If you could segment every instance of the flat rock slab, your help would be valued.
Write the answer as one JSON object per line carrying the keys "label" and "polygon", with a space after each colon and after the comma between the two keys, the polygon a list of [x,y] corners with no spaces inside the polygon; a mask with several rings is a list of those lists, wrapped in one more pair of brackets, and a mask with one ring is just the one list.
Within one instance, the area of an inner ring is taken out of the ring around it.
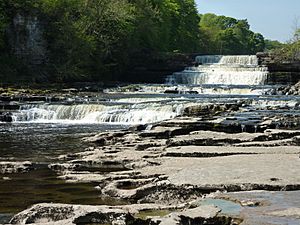
{"label": "flat rock slab", "polygon": [[263,133],[241,133],[233,134],[221,132],[205,131],[198,131],[192,132],[188,135],[180,135],[170,139],[167,143],[171,146],[196,145],[217,145],[232,144],[236,144],[244,142],[257,142],[277,140],[282,140],[292,138],[300,135],[300,131],[278,130],[267,130]]}
{"label": "flat rock slab", "polygon": [[180,213],[177,213],[181,216],[193,218],[212,218],[216,216],[221,210],[218,208],[212,205],[206,205],[208,206],[203,206],[192,209],[189,209],[184,211]]}
{"label": "flat rock slab", "polygon": [[217,189],[223,189],[231,191],[238,190],[268,189],[272,188],[279,189],[283,188],[296,189],[300,189],[300,175],[299,177],[300,160],[298,154],[260,154],[258,155],[239,155],[223,157],[205,158],[174,158],[166,157],[162,159],[160,166],[147,167],[140,170],[141,173],[145,175],[151,175],[159,173],[166,175],[171,183],[178,186],[183,185],[192,185],[200,188],[212,190]]}
{"label": "flat rock slab", "polygon": [[184,206],[168,206],[152,204],[127,205],[123,206],[91,206],[59,204],[49,204],[45,203],[35,205],[28,209],[21,212],[13,217],[10,222],[12,224],[38,224],[51,225],[58,224],[63,225],[72,224],[113,224],[117,225],[134,224],[156,224],[175,225],[178,221],[180,225],[185,223],[181,220],[190,221],[190,224],[196,224],[197,221],[219,221],[226,220],[226,218],[218,217],[219,211],[221,210],[214,206],[202,206],[192,209],[186,209],[180,213],[171,213],[170,215],[163,217],[158,216],[147,221],[141,222],[142,218],[137,220],[134,216],[140,213],[151,210],[155,213],[156,210],[159,215],[159,210],[176,210]]}
{"label": "flat rock slab", "polygon": [[179,147],[171,147],[166,149],[165,156],[176,157],[214,157],[223,156],[236,155],[267,154],[300,154],[300,147],[296,146],[269,147],[243,147],[221,146],[181,146]]}
{"label": "flat rock slab", "polygon": [[205,131],[198,131],[196,132],[192,132],[188,135],[181,135],[170,139],[168,144],[172,146],[183,145],[188,145],[192,144],[196,145],[199,144],[208,143],[208,145],[211,145],[217,142],[223,142],[234,143],[247,142],[255,140],[255,138],[262,136],[262,135],[265,136],[265,134],[252,134],[246,133],[234,134],[230,134],[221,132]]}

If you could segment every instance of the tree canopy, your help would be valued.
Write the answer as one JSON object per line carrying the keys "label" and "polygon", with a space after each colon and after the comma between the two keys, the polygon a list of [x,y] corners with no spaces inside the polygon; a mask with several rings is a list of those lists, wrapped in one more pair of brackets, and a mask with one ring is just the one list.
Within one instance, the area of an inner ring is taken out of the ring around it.
{"label": "tree canopy", "polygon": [[250,29],[250,26],[247,20],[239,20],[229,17],[224,16],[220,16],[213,14],[209,13],[207,14],[201,15],[200,25],[201,43],[201,48],[205,53],[210,54],[254,54],[260,51],[264,51],[265,45],[264,38],[261,34],[252,32]]}
{"label": "tree canopy", "polygon": [[[125,71],[134,55],[141,52],[153,54],[160,52],[175,52],[211,54],[252,54],[264,49],[264,39],[262,35],[251,31],[247,20],[238,20],[233,18],[211,14],[199,15],[194,0],[0,0],[0,75],[3,79],[9,77],[12,73],[16,76],[27,73],[34,80],[42,77],[47,80],[60,81],[85,80],[107,80]],[[31,15],[36,16],[42,25],[44,38],[47,44],[46,48],[47,58],[37,71],[32,72],[28,65],[13,54],[11,50],[10,38],[7,34],[17,14],[21,15],[25,18]]]}

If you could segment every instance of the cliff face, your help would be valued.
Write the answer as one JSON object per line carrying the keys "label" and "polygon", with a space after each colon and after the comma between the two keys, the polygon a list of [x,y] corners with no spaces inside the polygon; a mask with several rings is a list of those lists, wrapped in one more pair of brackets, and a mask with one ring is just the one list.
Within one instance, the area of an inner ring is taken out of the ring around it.
{"label": "cliff face", "polygon": [[194,65],[195,57],[199,54],[188,54],[172,53],[167,54],[143,54],[132,57],[130,66],[120,79],[125,82],[144,83],[164,83],[166,76],[171,75],[172,73],[184,70],[185,67]]}
{"label": "cliff face", "polygon": [[35,67],[46,63],[47,59],[47,42],[44,36],[45,31],[45,27],[37,15],[28,15],[17,13],[14,17],[7,31],[8,42],[11,50],[14,55],[21,60],[30,67]]}
{"label": "cliff face", "polygon": [[300,61],[288,62],[289,61],[283,62],[277,62],[275,58],[271,54],[265,53],[257,53],[257,55],[259,59],[259,63],[268,67],[270,74],[268,81],[269,84],[293,84],[297,83],[300,79]]}

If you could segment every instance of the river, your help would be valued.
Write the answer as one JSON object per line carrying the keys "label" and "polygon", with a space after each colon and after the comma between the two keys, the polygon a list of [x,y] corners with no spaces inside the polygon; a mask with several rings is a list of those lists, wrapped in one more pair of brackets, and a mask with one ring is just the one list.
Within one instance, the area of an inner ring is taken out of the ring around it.
{"label": "river", "polygon": [[[13,123],[0,123],[0,161],[20,161],[29,160],[35,164],[35,170],[22,174],[6,174],[0,176],[0,222],[6,221],[11,215],[24,209],[35,203],[44,202],[54,202],[84,204],[123,204],[115,199],[99,198],[99,192],[93,188],[93,184],[68,184],[57,178],[55,173],[47,167],[49,163],[55,162],[61,154],[80,152],[88,146],[81,138],[105,131],[125,129],[131,126],[143,125],[146,130],[148,125],[177,117],[183,114],[187,106],[203,104],[236,104],[244,102],[242,111],[227,115],[231,122],[233,118],[238,122],[242,132],[246,132],[247,126],[255,127],[250,132],[256,132],[264,117],[278,117],[273,126],[289,128],[298,127],[293,120],[286,119],[300,116],[299,97],[265,95],[272,89],[278,87],[268,83],[268,74],[267,67],[259,66],[256,56],[201,56],[196,59],[200,65],[196,67],[190,67],[166,77],[166,83],[154,85],[141,84],[118,88],[108,89],[103,93],[85,93],[79,96],[75,94],[70,98],[61,102],[19,102],[20,109],[12,113]],[[220,117],[224,119],[224,115]]]}

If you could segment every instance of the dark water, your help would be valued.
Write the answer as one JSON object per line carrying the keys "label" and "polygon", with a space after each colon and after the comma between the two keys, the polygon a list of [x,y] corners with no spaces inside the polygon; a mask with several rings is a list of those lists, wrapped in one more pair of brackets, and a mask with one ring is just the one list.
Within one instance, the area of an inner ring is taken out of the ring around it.
{"label": "dark water", "polygon": [[0,175],[0,223],[6,223],[12,215],[29,207],[33,204],[45,202],[80,204],[99,205],[104,204],[109,205],[122,204],[123,202],[108,198],[101,198],[99,190],[95,189],[96,184],[71,184],[57,178],[56,174],[48,168],[48,163],[55,162],[56,157],[63,154],[83,151],[88,145],[80,140],[86,136],[90,136],[95,133],[108,130],[122,129],[125,127],[108,125],[60,124],[38,124],[32,123],[6,124],[2,123],[0,126],[0,161],[21,161],[28,160],[35,163],[35,170],[22,174],[6,174]]}
{"label": "dark water", "polygon": [[62,154],[82,151],[88,145],[80,140],[84,137],[97,133],[108,130],[121,129],[125,127],[119,126],[92,124],[51,124],[29,123],[18,123],[10,124],[0,123],[0,157],[1,161],[8,160],[8,161],[19,160],[29,160],[35,162],[51,162],[58,156]]}

